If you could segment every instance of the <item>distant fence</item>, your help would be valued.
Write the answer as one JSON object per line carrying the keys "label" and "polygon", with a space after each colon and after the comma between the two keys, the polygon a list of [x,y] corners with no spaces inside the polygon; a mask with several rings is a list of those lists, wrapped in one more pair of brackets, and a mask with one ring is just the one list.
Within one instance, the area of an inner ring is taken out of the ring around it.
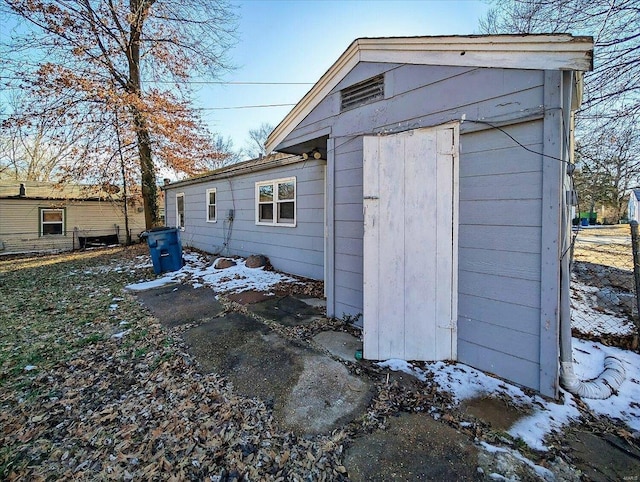
{"label": "distant fence", "polygon": [[634,276],[634,260],[630,225],[615,225],[613,226],[597,226],[585,228],[576,228],[573,256],[571,283],[572,328],[575,335],[584,338],[596,339],[627,348],[636,348],[639,331],[638,302],[638,289],[636,279],[640,280],[640,267],[636,271],[638,276]]}
{"label": "distant fence", "polygon": [[[127,241],[126,232],[117,225],[112,227],[99,229],[86,229],[75,227],[62,234],[55,234],[43,235],[39,232],[22,232],[0,233],[0,255],[12,254],[70,251],[95,247],[123,244]],[[130,239],[134,242],[138,241],[137,237]]]}

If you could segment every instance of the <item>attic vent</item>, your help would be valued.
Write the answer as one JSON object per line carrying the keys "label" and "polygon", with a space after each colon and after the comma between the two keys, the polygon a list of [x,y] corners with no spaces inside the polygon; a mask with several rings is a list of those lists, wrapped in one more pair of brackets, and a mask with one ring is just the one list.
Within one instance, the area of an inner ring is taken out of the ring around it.
{"label": "attic vent", "polygon": [[379,75],[374,77],[353,85],[342,90],[341,95],[341,109],[346,110],[375,101],[384,97],[384,75]]}

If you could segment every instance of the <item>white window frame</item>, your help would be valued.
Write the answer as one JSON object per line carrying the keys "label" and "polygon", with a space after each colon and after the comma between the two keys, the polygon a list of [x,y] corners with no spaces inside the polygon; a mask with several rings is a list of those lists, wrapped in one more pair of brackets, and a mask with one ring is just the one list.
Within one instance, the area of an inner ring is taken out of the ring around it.
{"label": "white window frame", "polygon": [[[297,186],[296,177],[285,178],[256,182],[255,185],[255,224],[258,225],[289,227],[296,227],[297,219]],[[260,203],[260,187],[265,186],[266,185],[273,185],[273,199],[271,202],[273,205],[273,220],[270,222],[260,220],[260,205],[265,203]],[[293,222],[278,222],[278,204],[282,202],[293,202]],[[293,200],[278,200],[278,184],[293,182],[294,188],[294,193]]]}
{"label": "white window frame", "polygon": [[[211,188],[206,190],[205,209],[206,217],[206,221],[210,223],[217,223],[217,192],[216,188]],[[210,193],[215,193],[215,203],[212,205],[210,203]],[[210,218],[210,206],[214,207],[214,214],[213,218]]]}
{"label": "white window frame", "polygon": [[[65,218],[66,210],[63,208],[42,208],[39,210],[40,220],[40,236],[65,236]],[[62,217],[61,221],[49,222],[44,221],[44,216],[45,212],[58,212],[62,213]],[[61,224],[61,233],[44,233],[44,225],[54,225]]]}
{"label": "white window frame", "polygon": [[[176,227],[184,232],[186,223],[185,224],[186,215],[185,213],[186,209],[185,196],[183,192],[181,193],[176,193]],[[183,211],[182,214],[182,220],[180,217],[179,207],[178,202],[178,198],[182,198]]]}

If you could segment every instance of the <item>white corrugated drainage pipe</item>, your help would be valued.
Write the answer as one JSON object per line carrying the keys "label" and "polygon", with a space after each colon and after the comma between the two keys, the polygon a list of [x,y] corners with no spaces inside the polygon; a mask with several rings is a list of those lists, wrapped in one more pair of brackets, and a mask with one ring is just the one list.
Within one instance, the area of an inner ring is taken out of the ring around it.
{"label": "white corrugated drainage pipe", "polygon": [[625,371],[622,363],[618,358],[611,356],[606,356],[604,360],[604,370],[597,378],[587,381],[582,381],[575,375],[573,363],[572,346],[570,294],[570,239],[571,227],[568,213],[569,207],[565,204],[563,208],[563,218],[562,251],[564,255],[561,261],[560,326],[560,384],[569,392],[584,398],[597,399],[606,399],[615,394],[625,378]]}
{"label": "white corrugated drainage pipe", "polygon": [[561,362],[561,385],[568,391],[583,398],[596,399],[606,399],[616,393],[619,387],[625,379],[625,371],[621,361],[613,356],[607,356],[604,360],[604,371],[595,379],[588,381],[580,381],[574,373],[573,362]]}

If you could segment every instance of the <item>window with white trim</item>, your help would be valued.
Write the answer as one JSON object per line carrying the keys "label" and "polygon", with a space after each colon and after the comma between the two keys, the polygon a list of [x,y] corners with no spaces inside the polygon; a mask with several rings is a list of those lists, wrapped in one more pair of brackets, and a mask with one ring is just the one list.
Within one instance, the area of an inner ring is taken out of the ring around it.
{"label": "window with white trim", "polygon": [[256,224],[265,225],[274,225],[294,227],[296,224],[296,177],[268,181],[256,182]]}
{"label": "window with white trim", "polygon": [[177,193],[176,196],[176,221],[178,229],[185,230],[185,208],[184,193]]}
{"label": "window with white trim", "polygon": [[217,217],[216,198],[216,188],[206,189],[206,204],[207,222],[216,222]]}
{"label": "window with white trim", "polygon": [[63,235],[64,233],[65,212],[64,208],[51,209],[45,208],[40,208],[40,232],[42,236],[51,235]]}

